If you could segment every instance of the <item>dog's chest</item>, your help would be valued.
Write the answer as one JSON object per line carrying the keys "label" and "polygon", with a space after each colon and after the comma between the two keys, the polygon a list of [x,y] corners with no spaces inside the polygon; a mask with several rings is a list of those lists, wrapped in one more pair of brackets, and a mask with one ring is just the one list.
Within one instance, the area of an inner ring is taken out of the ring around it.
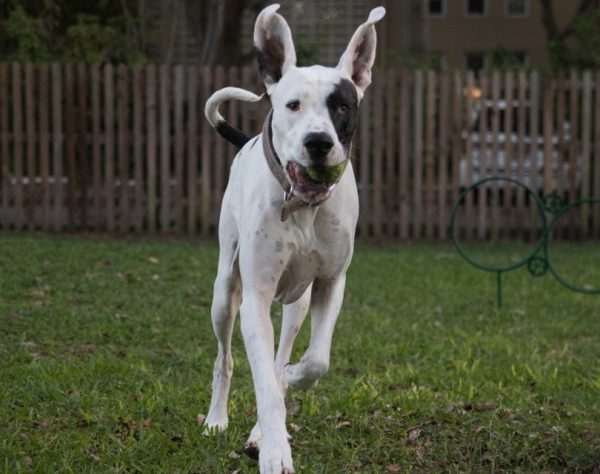
{"label": "dog's chest", "polygon": [[275,300],[284,304],[295,302],[315,279],[332,279],[347,269],[352,253],[352,241],[344,235],[338,235],[336,240],[334,233],[327,233],[326,238],[318,238],[315,234],[308,239],[290,237],[287,243],[287,257],[284,262],[284,268],[277,285]]}

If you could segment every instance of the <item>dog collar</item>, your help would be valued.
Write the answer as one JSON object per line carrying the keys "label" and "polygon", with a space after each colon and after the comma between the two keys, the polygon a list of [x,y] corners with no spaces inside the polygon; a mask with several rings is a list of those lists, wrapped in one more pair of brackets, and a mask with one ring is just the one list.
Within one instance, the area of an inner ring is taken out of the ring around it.
{"label": "dog collar", "polygon": [[269,168],[272,173],[284,191],[284,201],[281,207],[281,213],[280,217],[282,222],[286,221],[292,213],[299,209],[310,206],[311,205],[293,194],[293,189],[286,176],[280,160],[273,146],[272,139],[272,127],[271,127],[273,111],[271,110],[267,116],[263,125],[262,138],[263,151]]}

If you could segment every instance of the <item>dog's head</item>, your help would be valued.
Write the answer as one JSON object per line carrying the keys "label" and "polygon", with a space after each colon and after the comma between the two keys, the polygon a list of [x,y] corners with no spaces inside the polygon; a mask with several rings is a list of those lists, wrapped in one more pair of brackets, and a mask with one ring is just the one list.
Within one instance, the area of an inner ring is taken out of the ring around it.
{"label": "dog's head", "polygon": [[371,68],[374,62],[376,46],[376,35],[374,24],[383,18],[386,9],[379,7],[372,10],[367,21],[357,28],[339,62],[335,68],[319,66],[296,67],[296,55],[289,26],[281,15],[276,13],[280,5],[275,4],[264,9],[257,18],[254,33],[254,40],[260,73],[272,102],[273,112],[272,129],[274,145],[295,195],[311,203],[320,202],[328,197],[339,178],[349,157],[349,148],[357,123],[358,106],[366,89],[371,82]]}

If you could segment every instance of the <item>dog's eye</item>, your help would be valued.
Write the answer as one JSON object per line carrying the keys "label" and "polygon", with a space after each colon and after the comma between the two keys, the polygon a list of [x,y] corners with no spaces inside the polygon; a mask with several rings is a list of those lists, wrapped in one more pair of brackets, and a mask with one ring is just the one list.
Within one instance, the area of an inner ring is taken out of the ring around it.
{"label": "dog's eye", "polygon": [[286,105],[287,108],[292,111],[298,111],[300,107],[300,102],[297,100],[293,100],[289,102]]}
{"label": "dog's eye", "polygon": [[339,105],[337,109],[337,113],[341,115],[348,113],[349,109],[349,108],[347,105],[343,104],[341,105]]}

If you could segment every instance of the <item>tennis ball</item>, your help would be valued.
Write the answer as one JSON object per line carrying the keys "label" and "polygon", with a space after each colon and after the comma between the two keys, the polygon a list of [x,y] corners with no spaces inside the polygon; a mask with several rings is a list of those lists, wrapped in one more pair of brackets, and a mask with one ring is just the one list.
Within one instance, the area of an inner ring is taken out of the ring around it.
{"label": "tennis ball", "polygon": [[344,171],[347,164],[347,160],[346,160],[336,165],[330,166],[318,165],[306,167],[306,171],[308,175],[314,182],[319,183],[336,183],[341,177]]}

